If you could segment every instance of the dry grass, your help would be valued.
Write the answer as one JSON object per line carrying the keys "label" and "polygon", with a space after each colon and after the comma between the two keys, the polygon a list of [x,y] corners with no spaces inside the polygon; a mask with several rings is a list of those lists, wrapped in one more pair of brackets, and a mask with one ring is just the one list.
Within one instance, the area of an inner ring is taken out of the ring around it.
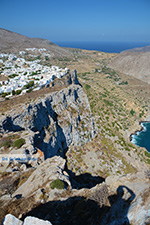
{"label": "dry grass", "polygon": [[31,196],[27,198],[16,199],[12,199],[8,202],[1,201],[0,204],[0,224],[5,216],[6,215],[10,213],[11,214],[18,218],[19,217],[21,213],[26,213],[28,212],[33,208],[37,206],[37,202],[36,204],[35,201],[34,196]]}
{"label": "dry grass", "polygon": [[14,108],[19,108],[19,105],[25,103],[29,103],[39,97],[41,97],[45,95],[46,94],[61,90],[63,88],[68,87],[66,86],[55,86],[57,87],[53,86],[55,87],[45,88],[44,88],[38,91],[34,91],[29,93],[27,93],[24,95],[19,96],[12,98],[8,100],[2,101],[0,103],[0,113],[5,113],[5,112],[10,110]]}

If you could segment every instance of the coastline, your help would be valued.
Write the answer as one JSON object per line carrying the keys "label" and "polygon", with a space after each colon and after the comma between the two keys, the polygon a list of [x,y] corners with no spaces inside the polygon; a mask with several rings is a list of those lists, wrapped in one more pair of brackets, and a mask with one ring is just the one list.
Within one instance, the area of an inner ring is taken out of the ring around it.
{"label": "coastline", "polygon": [[[132,142],[134,134],[136,136],[138,136],[138,133],[143,132],[141,131],[145,130],[145,126],[144,128],[143,124],[150,123],[150,121],[146,120],[147,121],[140,121],[139,124],[141,127],[141,129],[135,130],[135,132],[130,134],[129,138],[130,140],[130,142],[134,143]],[[147,149],[147,151],[148,151],[148,150]]]}

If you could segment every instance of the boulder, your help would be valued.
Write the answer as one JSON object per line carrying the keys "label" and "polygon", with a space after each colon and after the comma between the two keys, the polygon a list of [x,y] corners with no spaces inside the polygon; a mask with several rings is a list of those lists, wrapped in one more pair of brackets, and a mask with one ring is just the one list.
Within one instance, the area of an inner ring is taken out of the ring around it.
{"label": "boulder", "polygon": [[2,225],[23,225],[23,222],[18,219],[14,216],[10,214],[7,214],[4,219],[2,223]]}
{"label": "boulder", "polygon": [[23,225],[51,225],[53,224],[48,221],[45,221],[34,217],[28,216],[30,217],[26,217],[24,221]]}
{"label": "boulder", "polygon": [[35,217],[31,217],[31,216],[25,218],[24,222],[21,221],[14,216],[10,214],[7,214],[4,219],[2,223],[2,225],[52,225],[52,223],[51,222],[42,220]]}

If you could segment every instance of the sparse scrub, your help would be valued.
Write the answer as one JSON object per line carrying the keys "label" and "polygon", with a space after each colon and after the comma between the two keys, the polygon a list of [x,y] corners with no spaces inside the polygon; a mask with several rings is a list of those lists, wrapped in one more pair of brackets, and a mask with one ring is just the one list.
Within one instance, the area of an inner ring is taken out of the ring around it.
{"label": "sparse scrub", "polygon": [[131,108],[130,114],[133,116],[135,113],[136,112],[132,109]]}
{"label": "sparse scrub", "polygon": [[52,189],[56,189],[54,188],[59,189],[64,189],[64,182],[58,179],[55,179],[57,180],[53,180],[50,184],[50,188]]}
{"label": "sparse scrub", "polygon": [[13,147],[19,148],[25,144],[25,139],[23,138],[21,138],[17,140],[13,143]]}
{"label": "sparse scrub", "polygon": [[90,89],[92,87],[90,85],[86,84],[84,86],[86,90]]}

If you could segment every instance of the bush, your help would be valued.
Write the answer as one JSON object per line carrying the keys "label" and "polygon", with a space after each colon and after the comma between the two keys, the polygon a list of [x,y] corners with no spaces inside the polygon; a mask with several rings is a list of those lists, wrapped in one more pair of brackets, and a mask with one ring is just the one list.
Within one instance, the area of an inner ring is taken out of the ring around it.
{"label": "bush", "polygon": [[128,85],[128,82],[127,81],[123,81],[118,84],[120,85]]}
{"label": "bush", "polygon": [[4,92],[6,93],[2,93],[2,97],[7,97],[5,96],[10,95],[10,92]]}
{"label": "bush", "polygon": [[18,95],[23,91],[21,90],[15,90],[17,91],[13,90],[12,91],[12,95]]}
{"label": "bush", "polygon": [[9,78],[13,78],[19,75],[17,74],[13,74],[8,76]]}
{"label": "bush", "polygon": [[150,153],[147,151],[145,151],[145,156],[150,158]]}
{"label": "bush", "polygon": [[12,142],[11,140],[6,140],[6,141],[2,143],[0,147],[4,146],[5,148],[9,148],[11,146]]}
{"label": "bush", "polygon": [[24,85],[23,89],[24,88],[27,89],[31,88],[34,84],[34,81],[30,81],[28,84]]}
{"label": "bush", "polygon": [[12,90],[12,95],[15,95],[15,90]]}
{"label": "bush", "polygon": [[23,138],[21,138],[17,140],[13,143],[13,147],[19,148],[25,144],[25,139]]}
{"label": "bush", "polygon": [[131,108],[130,114],[133,116],[135,113],[136,112],[132,109]]}
{"label": "bush", "polygon": [[91,88],[91,86],[87,84],[85,84],[85,89],[87,90]]}
{"label": "bush", "polygon": [[50,184],[50,188],[52,189],[56,189],[54,188],[59,189],[64,189],[64,182],[58,179],[55,179],[57,180],[53,180]]}
{"label": "bush", "polygon": [[23,91],[21,90],[16,90],[15,94],[18,95]]}

